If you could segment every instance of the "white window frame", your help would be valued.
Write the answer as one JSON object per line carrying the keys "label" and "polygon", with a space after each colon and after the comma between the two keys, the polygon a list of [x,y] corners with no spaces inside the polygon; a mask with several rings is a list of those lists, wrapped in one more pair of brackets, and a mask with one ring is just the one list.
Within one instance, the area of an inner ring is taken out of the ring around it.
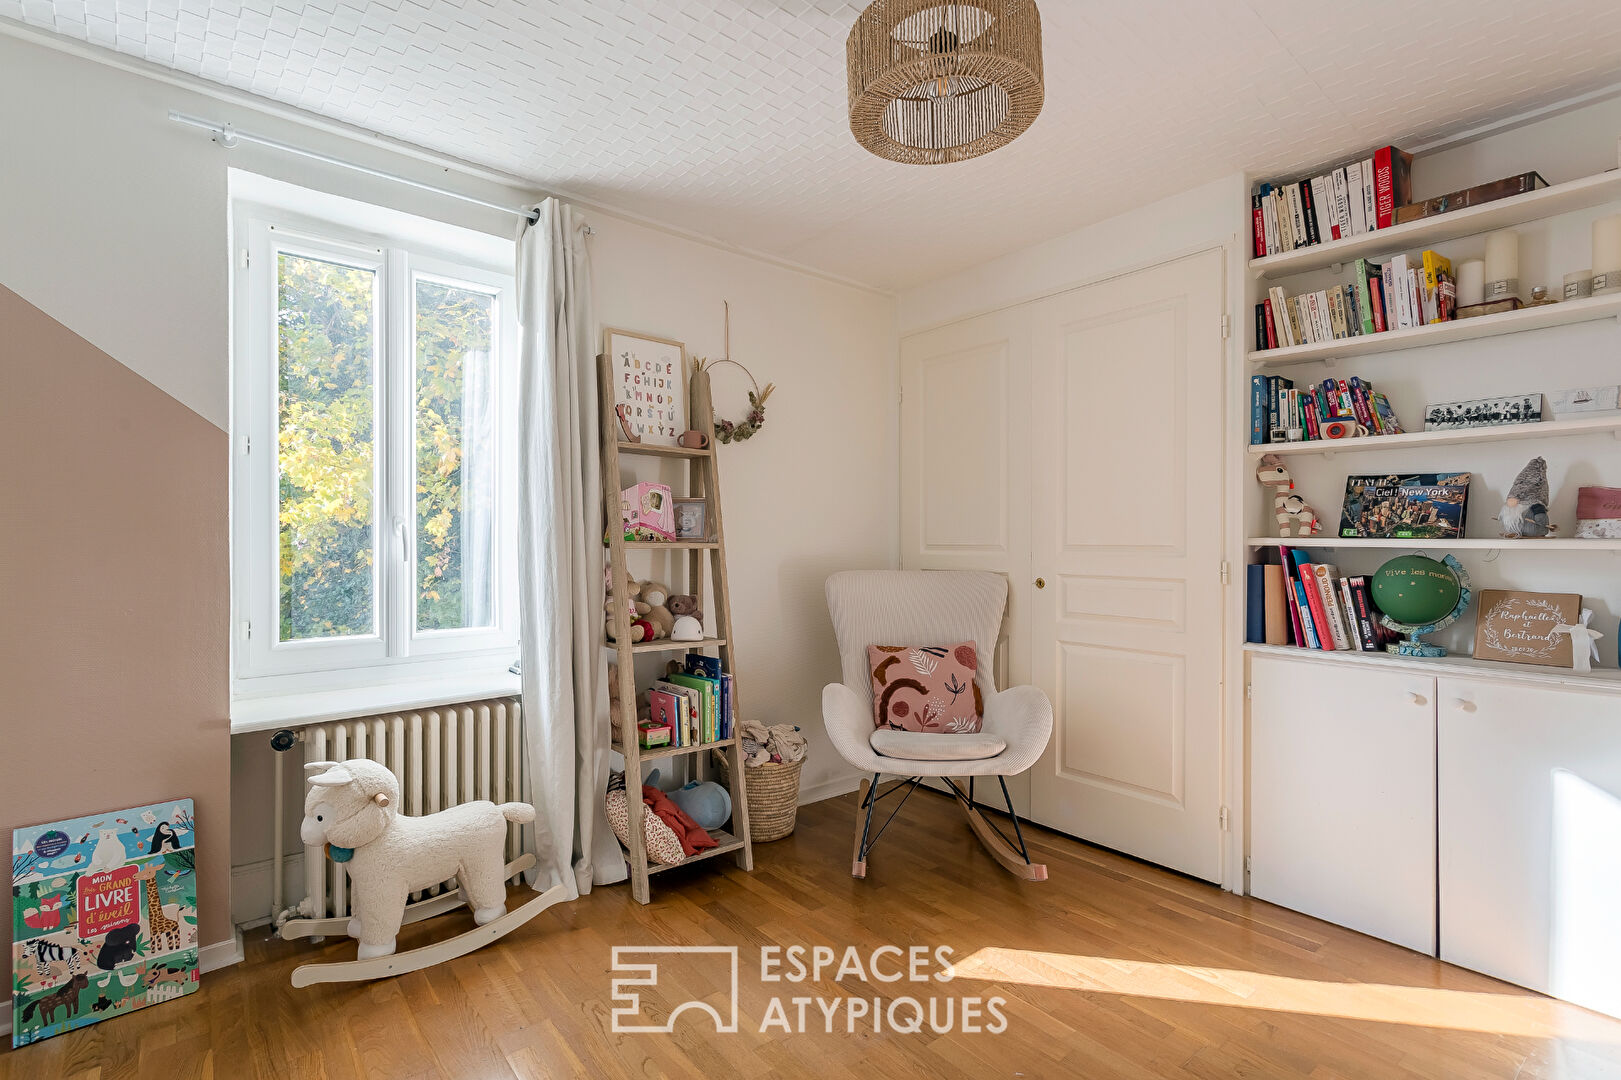
{"label": "white window frame", "polygon": [[[233,515],[234,697],[347,689],[400,679],[476,679],[503,673],[516,657],[518,624],[516,571],[517,353],[516,299],[511,266],[491,262],[486,244],[464,250],[363,230],[283,206],[238,201],[233,206]],[[327,639],[279,641],[277,255],[284,251],[378,271],[375,324],[373,534],[374,634]],[[415,293],[419,276],[487,292],[495,298],[492,401],[497,445],[492,626],[427,631],[417,630],[415,464]]]}

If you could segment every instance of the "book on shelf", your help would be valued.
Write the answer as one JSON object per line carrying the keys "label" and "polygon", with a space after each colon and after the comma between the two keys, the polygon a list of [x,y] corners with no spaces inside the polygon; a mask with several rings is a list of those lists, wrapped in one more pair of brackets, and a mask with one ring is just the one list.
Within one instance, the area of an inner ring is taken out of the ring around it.
{"label": "book on shelf", "polygon": [[1410,168],[1413,156],[1389,145],[1367,157],[1346,163],[1312,177],[1283,182],[1263,182],[1251,194],[1252,252],[1258,258],[1363,234],[1397,224],[1397,210],[1411,200]]}
{"label": "book on shelf", "polygon": [[[1353,263],[1351,282],[1288,297],[1281,286],[1271,286],[1257,313],[1255,351],[1297,345],[1321,343],[1444,322],[1457,318],[1456,289],[1451,261],[1430,249],[1418,255],[1396,254],[1382,265],[1360,257]],[[1288,319],[1278,318],[1278,312],[1287,312]]]}
{"label": "book on shelf", "polygon": [[1395,222],[1400,224],[1526,193],[1549,186],[1546,180],[1536,171],[1529,171],[1439,196],[1398,206],[1395,212]]}
{"label": "book on shelf", "polygon": [[1279,544],[1275,550],[1277,562],[1271,563],[1272,548],[1261,556],[1266,562],[1246,569],[1247,603],[1260,605],[1258,613],[1253,606],[1246,613],[1247,636],[1250,642],[1293,646],[1322,651],[1381,651],[1386,640],[1364,576],[1342,576],[1335,565],[1314,562],[1310,551]]}
{"label": "book on shelf", "polygon": [[1324,379],[1320,384],[1298,387],[1288,377],[1256,374],[1251,377],[1250,445],[1264,445],[1288,442],[1315,441],[1344,435],[1330,435],[1329,425],[1350,423],[1365,436],[1379,436],[1405,433],[1387,398],[1367,381],[1355,376],[1347,380]]}

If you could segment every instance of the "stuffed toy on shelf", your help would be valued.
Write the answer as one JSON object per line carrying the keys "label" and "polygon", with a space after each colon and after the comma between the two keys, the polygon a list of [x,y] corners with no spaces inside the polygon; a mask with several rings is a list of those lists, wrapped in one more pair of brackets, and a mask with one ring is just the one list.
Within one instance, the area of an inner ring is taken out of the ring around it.
{"label": "stuffed toy on shelf", "polygon": [[670,590],[668,586],[650,579],[639,582],[639,598],[648,608],[644,616],[653,629],[652,639],[670,639],[675,617],[672,612],[666,605],[670,599]]}

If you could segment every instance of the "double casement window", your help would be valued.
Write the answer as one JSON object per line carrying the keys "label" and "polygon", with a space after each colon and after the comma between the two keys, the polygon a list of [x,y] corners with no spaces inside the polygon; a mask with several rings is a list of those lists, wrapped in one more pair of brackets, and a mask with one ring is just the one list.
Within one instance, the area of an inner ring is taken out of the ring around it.
{"label": "double casement window", "polygon": [[515,654],[517,616],[514,567],[516,334],[510,267],[257,205],[238,205],[233,216],[235,315],[233,549],[236,618],[235,669],[239,688],[272,686],[292,691],[414,675],[444,676],[506,668]]}

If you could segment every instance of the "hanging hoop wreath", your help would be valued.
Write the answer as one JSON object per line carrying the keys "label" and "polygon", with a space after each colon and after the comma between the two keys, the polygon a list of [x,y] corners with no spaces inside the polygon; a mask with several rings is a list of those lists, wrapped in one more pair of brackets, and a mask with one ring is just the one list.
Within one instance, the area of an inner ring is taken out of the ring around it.
{"label": "hanging hoop wreath", "polygon": [[764,405],[774,389],[774,384],[767,383],[763,391],[747,367],[730,358],[730,333],[729,302],[723,301],[725,356],[715,362],[700,357],[693,362],[694,373],[703,375],[706,383],[710,382],[707,373],[720,366],[728,364],[735,366],[749,378],[752,388],[748,395],[749,409],[742,422],[720,419],[714,420],[715,438],[722,443],[742,442],[750,438],[762,428],[765,420]]}
{"label": "hanging hoop wreath", "polygon": [[738,422],[717,418],[715,422],[715,438],[722,443],[740,442],[749,439],[762,428],[765,420],[764,405],[774,389],[774,384],[768,383],[762,390],[747,367],[736,361],[728,359],[711,361],[700,358],[694,361],[694,371],[700,373],[707,373],[720,366],[729,364],[741,369],[749,379],[753,387],[748,394],[749,409],[744,418]]}

